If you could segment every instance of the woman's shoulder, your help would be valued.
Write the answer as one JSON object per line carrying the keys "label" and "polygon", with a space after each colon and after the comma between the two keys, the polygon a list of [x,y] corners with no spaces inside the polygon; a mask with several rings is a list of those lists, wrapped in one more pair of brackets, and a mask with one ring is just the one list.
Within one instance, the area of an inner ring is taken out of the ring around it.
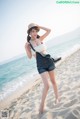
{"label": "woman's shoulder", "polygon": [[25,48],[31,44],[27,42],[26,42],[24,46],[25,46]]}

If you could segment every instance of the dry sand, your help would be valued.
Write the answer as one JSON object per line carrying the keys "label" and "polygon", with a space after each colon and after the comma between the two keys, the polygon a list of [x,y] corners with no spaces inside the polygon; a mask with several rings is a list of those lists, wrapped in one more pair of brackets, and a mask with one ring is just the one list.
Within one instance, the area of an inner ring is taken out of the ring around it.
{"label": "dry sand", "polygon": [[12,102],[8,106],[4,108],[4,110],[9,111],[9,118],[7,119],[80,119],[80,50],[79,50],[67,58],[55,69],[56,79],[58,85],[58,89],[61,96],[61,102],[55,105],[55,98],[53,88],[51,84],[49,89],[48,94],[46,98],[45,106],[45,110],[43,114],[39,115],[38,112],[39,107],[41,99],[43,87],[43,84],[41,79],[39,79],[35,85],[31,87],[32,88],[28,90],[19,97]]}

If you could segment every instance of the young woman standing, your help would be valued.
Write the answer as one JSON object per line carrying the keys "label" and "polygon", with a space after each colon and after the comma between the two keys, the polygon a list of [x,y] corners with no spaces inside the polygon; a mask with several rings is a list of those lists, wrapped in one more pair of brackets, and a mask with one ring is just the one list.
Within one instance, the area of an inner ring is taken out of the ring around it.
{"label": "young woman standing", "polygon": [[[40,54],[37,58],[36,54],[37,55],[35,51],[40,52],[42,54],[47,54],[45,46],[42,41],[48,36],[51,31],[49,28],[46,28],[33,23],[29,24],[28,27],[27,33],[28,33],[27,39],[27,43],[25,44],[25,48],[28,58],[32,58],[33,55],[36,59],[37,67],[37,69],[43,81],[44,85],[42,96],[41,102],[39,110],[39,113],[43,113],[44,109],[44,104],[47,94],[49,87],[48,77],[49,79],[50,77],[51,83],[52,83],[55,95],[56,103],[59,101],[58,91],[56,82],[55,77],[54,71],[55,67],[55,66],[54,62],[50,61],[44,61],[40,56]],[[43,35],[39,36],[38,33],[40,29],[44,30],[45,32]],[[47,74],[47,72],[49,74],[49,78]]]}

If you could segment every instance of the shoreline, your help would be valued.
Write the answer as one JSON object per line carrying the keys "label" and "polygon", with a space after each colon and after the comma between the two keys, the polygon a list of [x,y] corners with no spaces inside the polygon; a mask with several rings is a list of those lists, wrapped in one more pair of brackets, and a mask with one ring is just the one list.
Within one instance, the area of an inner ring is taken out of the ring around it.
{"label": "shoreline", "polygon": [[[15,94],[15,92],[11,92],[14,94],[12,95],[11,95],[5,99],[4,97],[4,100],[0,101],[0,110],[8,107],[11,103],[19,98],[23,95],[25,95],[23,94],[27,92],[36,85],[40,83],[42,81],[40,76],[38,73],[37,77],[34,77],[35,81],[34,82],[30,82],[28,85],[26,81],[26,85],[25,83],[24,87],[25,88],[21,87],[21,91],[19,88]],[[67,57],[68,58],[75,53],[78,52],[78,51],[80,48],[79,46],[77,47],[74,48],[74,46],[71,50],[71,52],[67,51],[65,54],[67,53],[67,55],[64,55],[61,60],[60,62],[59,60],[59,62],[55,64],[56,68],[60,65],[65,61],[66,61]],[[74,51],[74,49],[75,49],[75,50]]]}
{"label": "shoreline", "polygon": [[44,113],[40,115],[38,114],[38,110],[42,93],[43,85],[42,81],[37,79],[34,85],[33,85],[27,90],[20,96],[16,99],[14,101],[10,102],[10,104],[6,106],[5,104],[4,109],[5,110],[9,111],[10,115],[10,118],[17,119],[21,119],[19,118],[26,119],[46,119],[44,118],[49,119],[49,118],[51,119],[55,118],[59,119],[79,119],[80,117],[80,79],[79,81],[80,75],[80,49],[78,50],[69,56],[63,61],[58,63],[56,69],[55,68],[56,79],[58,86],[59,93],[61,94],[61,99],[60,103],[55,105],[55,98],[53,88],[51,85],[50,87],[47,98],[46,99],[45,105],[45,109]]}
{"label": "shoreline", "polygon": [[[22,86],[20,91],[20,89],[17,90],[17,92],[11,92],[14,93],[8,96],[10,97],[5,98],[1,101],[0,102],[0,110],[8,107],[13,101],[17,100],[17,98],[21,97],[23,95],[27,92],[35,85],[38,83],[40,83],[40,76],[37,76],[35,81],[34,82],[30,82],[28,85],[26,81],[26,83],[23,88]],[[35,77],[34,78],[35,80]]]}

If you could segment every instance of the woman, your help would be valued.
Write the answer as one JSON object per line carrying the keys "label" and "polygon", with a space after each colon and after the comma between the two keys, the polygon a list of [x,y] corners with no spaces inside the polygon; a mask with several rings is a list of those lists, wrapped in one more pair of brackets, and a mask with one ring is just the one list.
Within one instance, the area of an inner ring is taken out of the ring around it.
{"label": "woman", "polygon": [[[37,69],[43,81],[44,85],[43,91],[42,98],[39,110],[39,113],[43,113],[44,109],[44,104],[47,94],[49,88],[49,84],[48,79],[50,76],[50,79],[52,83],[54,90],[56,101],[55,99],[56,104],[59,100],[57,85],[55,80],[55,76],[54,72],[55,66],[54,62],[44,61],[42,59],[39,54],[38,58],[36,55],[37,55],[36,51],[41,53],[42,54],[47,54],[45,46],[42,41],[48,36],[51,31],[49,28],[47,28],[37,25],[33,23],[32,23],[30,24],[29,24],[27,32],[28,34],[27,39],[27,43],[25,44],[25,48],[28,58],[32,58],[33,55],[36,59],[37,63]],[[38,33],[40,29],[44,30],[46,32],[41,36],[39,36]],[[48,78],[47,72],[49,75],[49,76]]]}

